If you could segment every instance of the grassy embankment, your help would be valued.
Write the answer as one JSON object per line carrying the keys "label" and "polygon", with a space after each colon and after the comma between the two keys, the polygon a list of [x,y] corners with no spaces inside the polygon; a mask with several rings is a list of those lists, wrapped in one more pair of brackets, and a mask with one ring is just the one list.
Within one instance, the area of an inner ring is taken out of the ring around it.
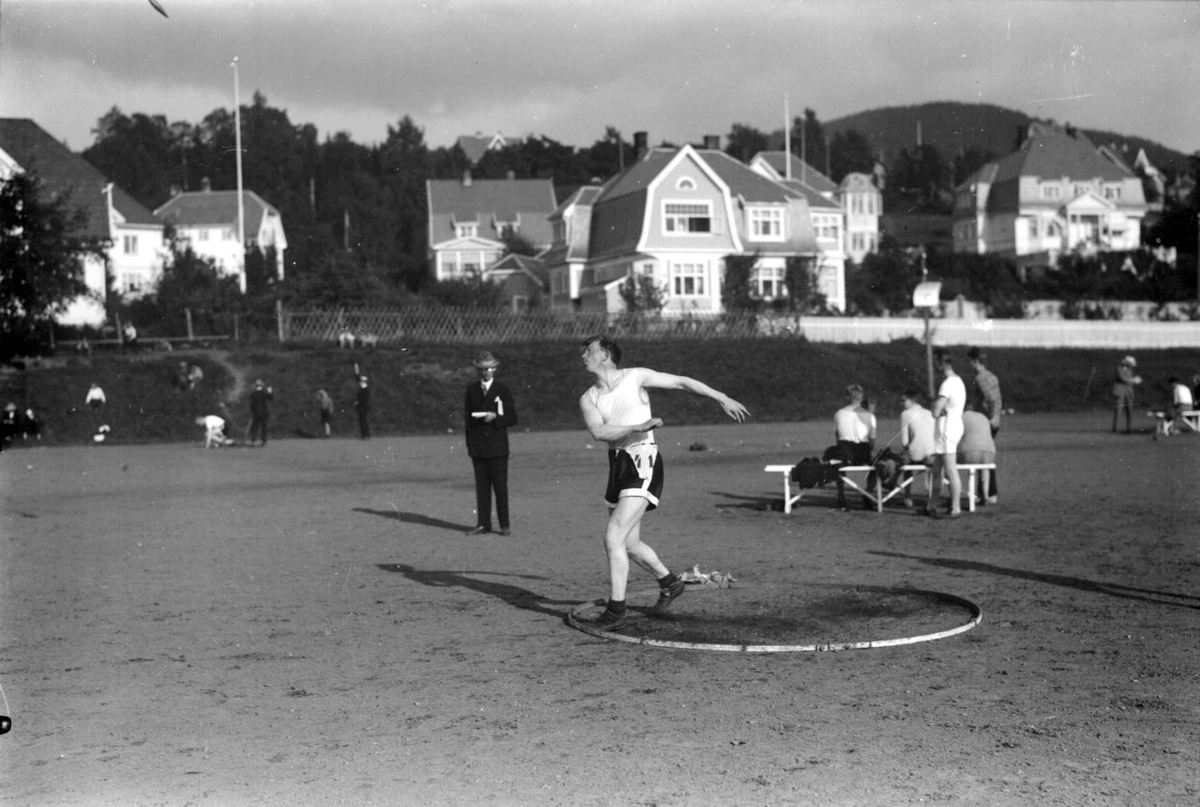
{"label": "grassy embankment", "polygon": [[[373,393],[372,433],[380,436],[462,431],[462,390],[475,376],[470,363],[478,349],[447,346],[418,346],[354,353],[332,349],[240,349],[223,356],[249,383],[261,375],[275,390],[271,429],[276,438],[314,436],[318,427],[314,391],[326,387],[336,402],[335,434],[356,437],[351,361],[357,359],[371,378]],[[908,386],[925,387],[925,349],[910,340],[884,345],[844,345],[785,342],[627,344],[624,363],[694,376],[744,402],[758,421],[793,421],[830,418],[842,401],[841,388],[849,382],[863,383],[883,419],[899,415],[898,395]],[[109,398],[103,421],[111,426],[110,442],[193,442],[201,438],[194,417],[218,412],[218,402],[227,398],[236,381],[216,353],[144,354],[135,357],[98,355],[90,360],[67,359],[0,377],[1,400],[34,407],[46,421],[45,445],[89,443],[97,422],[82,406],[90,381],[99,383]],[[1002,380],[1006,406],[1021,412],[1062,412],[1107,409],[1112,373],[1123,352],[1108,350],[1056,350],[999,349],[990,351],[989,365]],[[521,430],[581,429],[576,400],[591,380],[583,370],[576,344],[495,346],[502,363],[500,378],[514,390]],[[1146,379],[1137,410],[1162,406],[1168,376],[1200,374],[1200,349],[1138,352],[1138,372]],[[657,393],[654,412],[670,425],[719,421],[723,416],[712,402],[683,393]],[[180,393],[170,383],[172,369],[182,357],[202,367],[206,377],[196,391]],[[240,437],[250,420],[245,392],[227,407],[234,434]],[[959,367],[969,379],[964,350],[959,349]]]}

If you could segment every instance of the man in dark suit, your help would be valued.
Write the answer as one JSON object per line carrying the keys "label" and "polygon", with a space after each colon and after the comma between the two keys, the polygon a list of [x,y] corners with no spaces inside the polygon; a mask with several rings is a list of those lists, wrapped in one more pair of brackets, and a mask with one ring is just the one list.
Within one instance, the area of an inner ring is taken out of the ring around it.
{"label": "man in dark suit", "polygon": [[488,351],[482,351],[474,362],[480,380],[467,386],[465,397],[465,429],[467,449],[474,466],[477,507],[477,526],[466,534],[473,535],[491,533],[491,500],[494,489],[500,535],[507,536],[511,534],[509,517],[507,476],[509,452],[508,429],[517,423],[517,415],[512,397],[507,387],[494,378],[500,362]]}
{"label": "man in dark suit", "polygon": [[255,381],[254,386],[249,396],[251,415],[251,422],[249,430],[249,444],[253,446],[256,436],[260,436],[262,447],[266,446],[268,437],[267,435],[270,412],[270,403],[274,397],[272,388],[268,386],[260,378]]}

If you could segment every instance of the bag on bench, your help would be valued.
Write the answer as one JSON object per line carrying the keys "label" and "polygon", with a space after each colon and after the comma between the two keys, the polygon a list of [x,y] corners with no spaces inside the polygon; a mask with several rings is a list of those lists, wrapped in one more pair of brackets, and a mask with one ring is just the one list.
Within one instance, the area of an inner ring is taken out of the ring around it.
{"label": "bag on bench", "polygon": [[815,457],[807,457],[791,469],[790,475],[791,481],[795,482],[799,487],[805,489],[817,487],[827,481],[827,465],[821,460]]}

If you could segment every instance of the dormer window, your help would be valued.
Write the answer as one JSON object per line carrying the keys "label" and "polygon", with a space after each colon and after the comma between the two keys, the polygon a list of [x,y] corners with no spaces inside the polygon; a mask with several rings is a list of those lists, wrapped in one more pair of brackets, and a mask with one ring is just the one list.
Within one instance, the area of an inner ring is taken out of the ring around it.
{"label": "dormer window", "polygon": [[1121,186],[1109,186],[1104,188],[1105,198],[1111,200],[1121,200]]}
{"label": "dormer window", "polygon": [[664,232],[669,235],[708,234],[713,232],[711,202],[664,202]]}
{"label": "dormer window", "polygon": [[1056,200],[1061,197],[1061,193],[1060,188],[1056,185],[1042,185],[1040,189],[1042,199]]}
{"label": "dormer window", "polygon": [[455,225],[456,237],[461,238],[476,237],[478,233],[478,224],[473,222],[471,223],[459,223]]}
{"label": "dormer window", "polygon": [[747,211],[748,219],[748,228],[752,239],[765,241],[783,241],[785,237],[784,230],[784,211],[779,208],[749,207]]}

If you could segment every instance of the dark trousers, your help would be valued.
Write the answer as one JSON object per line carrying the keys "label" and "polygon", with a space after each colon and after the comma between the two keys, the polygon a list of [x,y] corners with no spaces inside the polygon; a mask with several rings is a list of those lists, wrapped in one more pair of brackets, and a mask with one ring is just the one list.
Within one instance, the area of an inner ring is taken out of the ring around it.
{"label": "dark trousers", "polygon": [[477,504],[477,525],[491,529],[491,519],[492,492],[495,492],[496,510],[500,529],[510,528],[508,501],[508,456],[490,458],[472,458],[474,468]]}
{"label": "dark trousers", "polygon": [[[989,475],[988,473],[989,481],[988,489],[983,494],[989,497],[998,497],[998,492],[997,473],[994,468]],[[994,440],[998,434],[999,427],[991,427],[991,433]]]}
{"label": "dark trousers", "polygon": [[357,414],[358,418],[361,439],[368,439],[370,436],[370,432],[368,420],[368,412],[365,410],[358,410]]}
{"label": "dark trousers", "polygon": [[267,416],[258,417],[252,416],[249,432],[249,441],[252,445],[257,435],[261,435],[261,441],[264,446],[267,442],[268,420]]}

